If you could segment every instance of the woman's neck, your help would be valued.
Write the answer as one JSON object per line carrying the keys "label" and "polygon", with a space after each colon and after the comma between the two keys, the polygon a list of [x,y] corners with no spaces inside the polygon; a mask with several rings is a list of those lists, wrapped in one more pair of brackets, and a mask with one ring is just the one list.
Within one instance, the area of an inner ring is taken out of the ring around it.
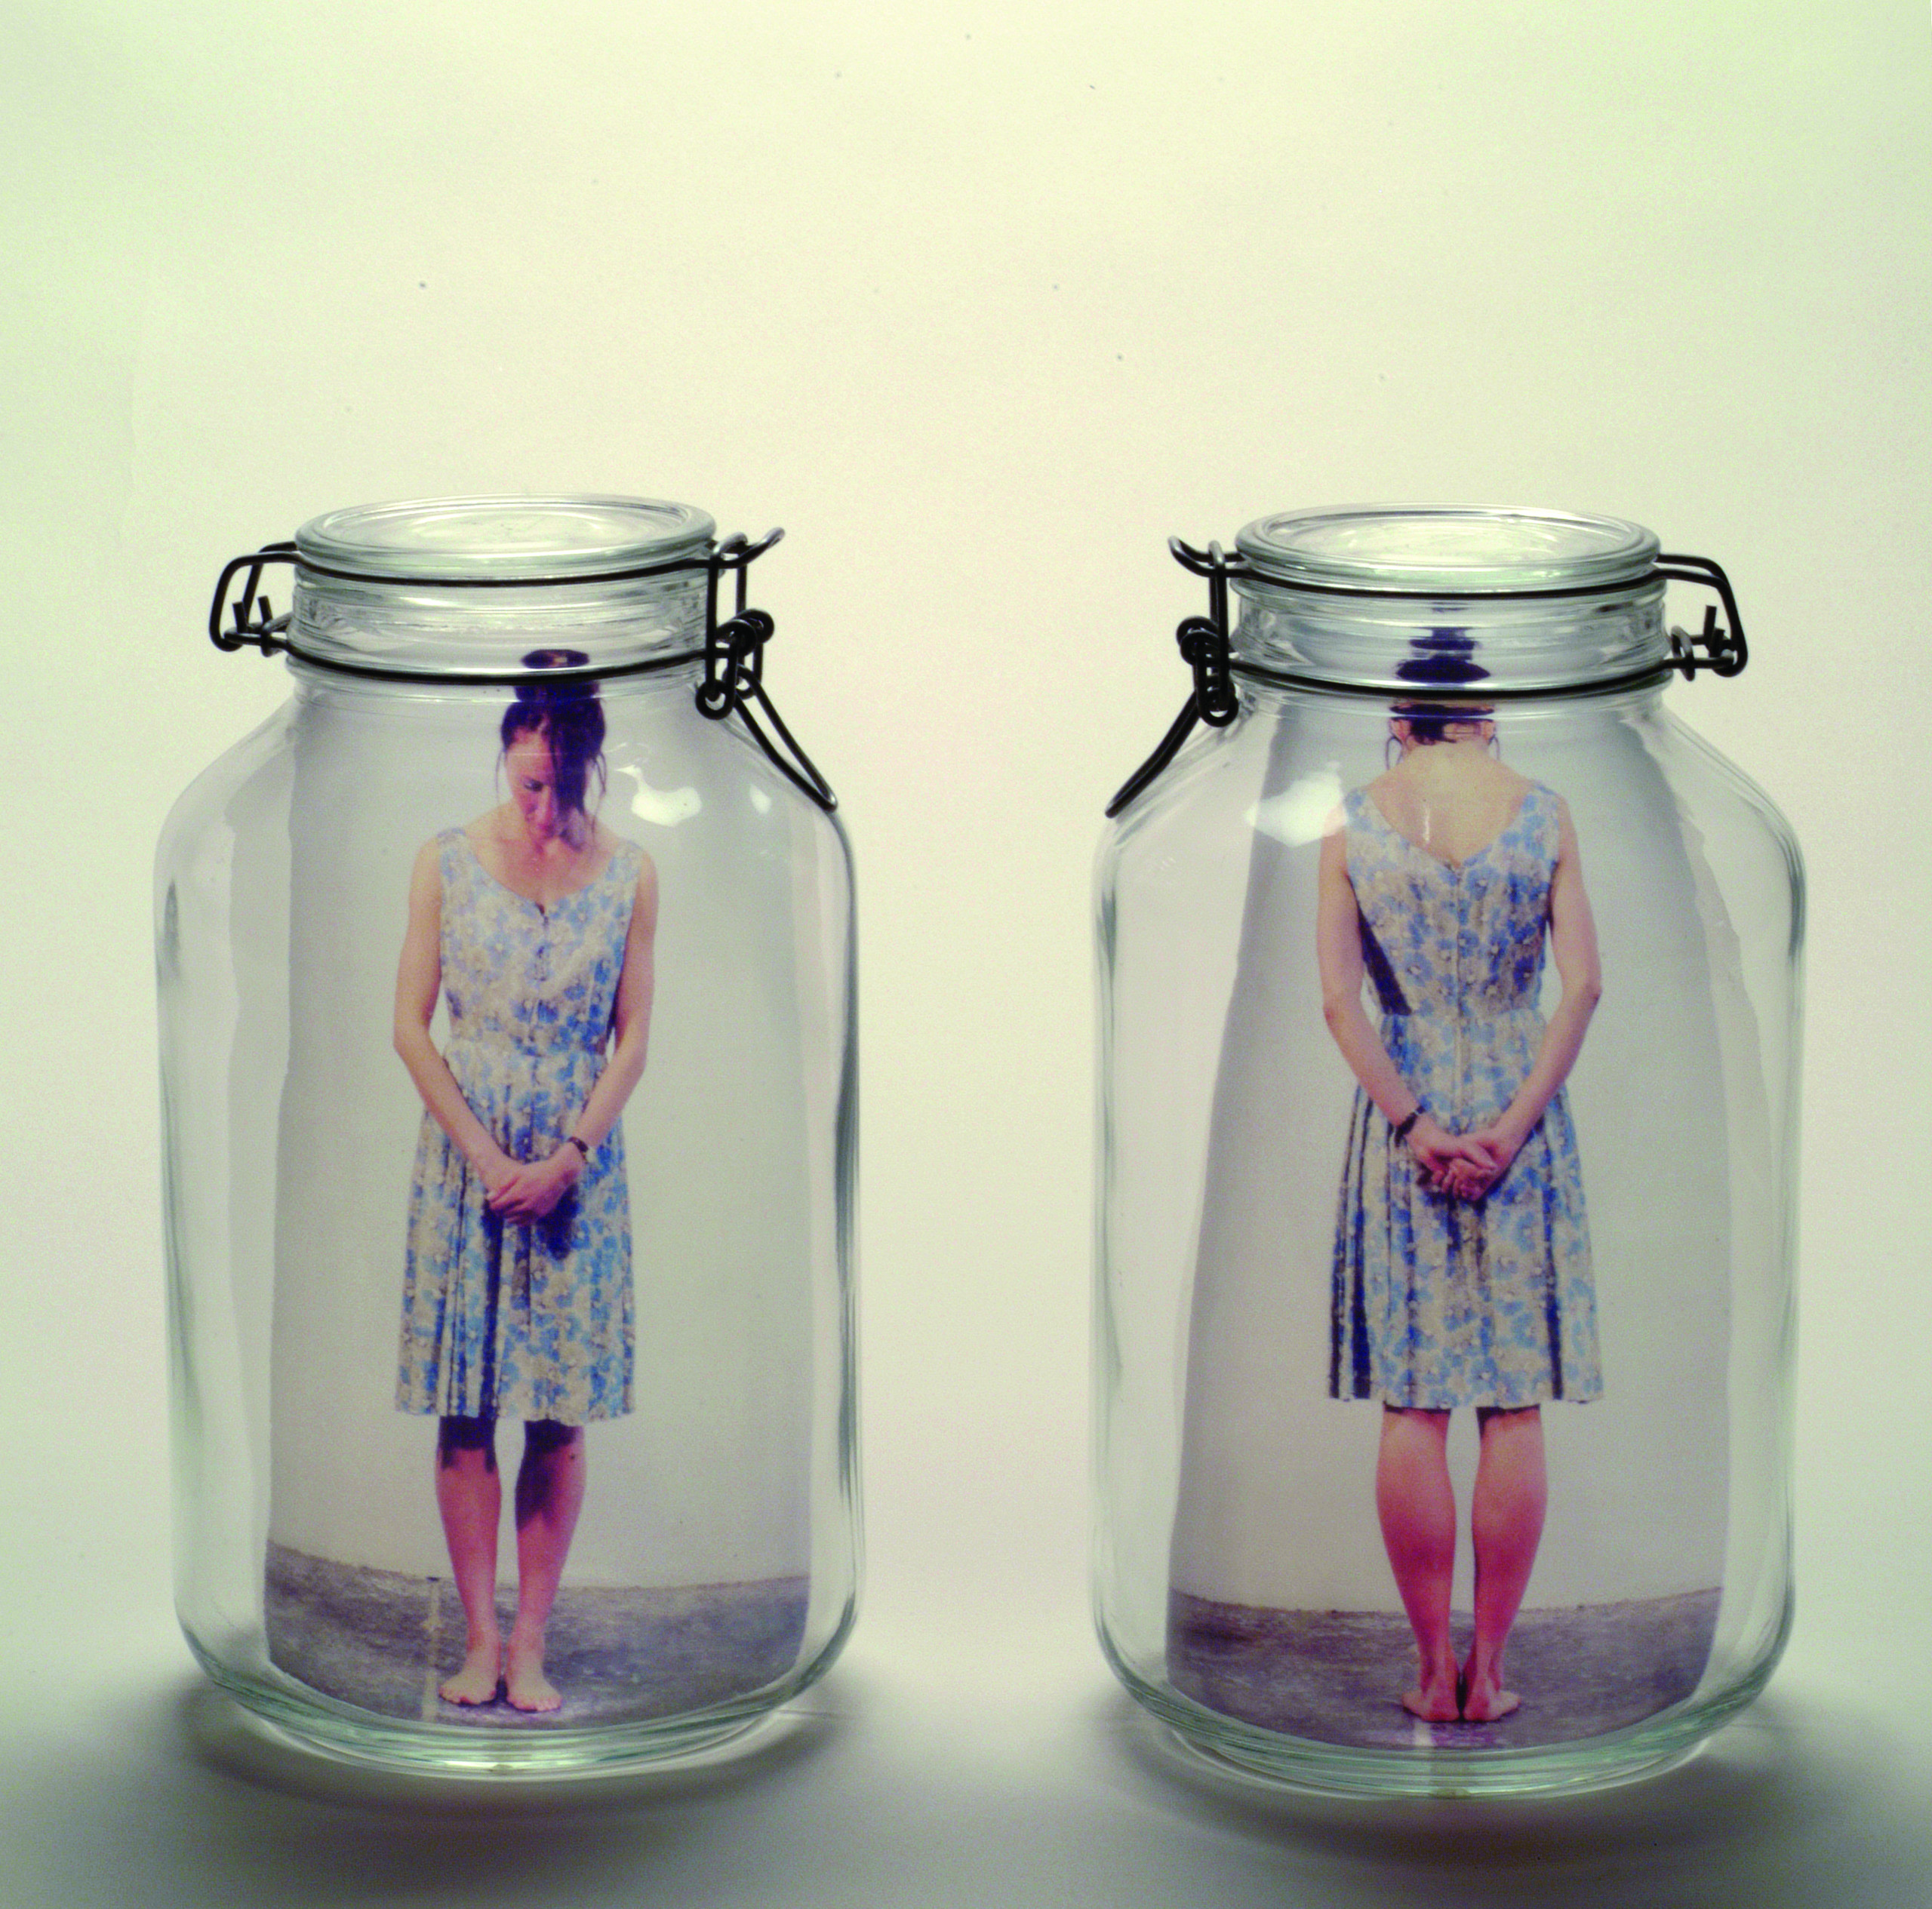
{"label": "woman's neck", "polygon": [[1398,766],[1399,771],[1420,783],[1463,776],[1478,765],[1487,767],[1493,762],[1485,744],[1476,738],[1444,739],[1432,743],[1417,743],[1405,752]]}
{"label": "woman's neck", "polygon": [[520,815],[509,819],[502,838],[513,852],[533,862],[575,858],[594,844],[595,825],[584,815],[573,819],[551,835],[534,835],[523,822]]}

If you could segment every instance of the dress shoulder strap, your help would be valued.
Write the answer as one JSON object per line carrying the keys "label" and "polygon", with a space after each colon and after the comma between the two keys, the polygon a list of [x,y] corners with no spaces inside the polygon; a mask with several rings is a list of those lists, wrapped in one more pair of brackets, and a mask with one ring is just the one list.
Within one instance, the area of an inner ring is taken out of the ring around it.
{"label": "dress shoulder strap", "polygon": [[457,879],[467,845],[464,830],[460,825],[448,827],[439,831],[435,838],[438,846],[439,871],[446,889]]}
{"label": "dress shoulder strap", "polygon": [[1534,824],[1532,833],[1542,859],[1552,870],[1559,853],[1561,840],[1560,800],[1554,791],[1542,782],[1533,780],[1523,804],[1524,816]]}
{"label": "dress shoulder strap", "polygon": [[641,846],[629,838],[618,836],[606,872],[613,878],[620,880],[627,886],[634,887],[641,873],[645,854]]}

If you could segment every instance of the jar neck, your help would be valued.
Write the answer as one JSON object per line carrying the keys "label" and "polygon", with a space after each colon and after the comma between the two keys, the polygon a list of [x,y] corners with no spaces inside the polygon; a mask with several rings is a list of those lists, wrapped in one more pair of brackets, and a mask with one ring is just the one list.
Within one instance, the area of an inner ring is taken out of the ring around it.
{"label": "jar neck", "polygon": [[[298,706],[349,717],[389,721],[405,709],[411,718],[437,711],[485,711],[500,714],[517,693],[510,684],[446,679],[423,674],[372,675],[309,662],[291,651],[284,657]],[[649,721],[665,709],[690,713],[704,674],[702,653],[673,656],[663,667],[597,678],[594,688],[608,716],[626,711],[632,718]]]}
{"label": "jar neck", "polygon": [[[1503,740],[1505,758],[1512,739],[1531,734],[1543,741],[1571,742],[1602,734],[1606,723],[1619,725],[1641,724],[1668,717],[1664,699],[1675,676],[1668,674],[1631,682],[1498,699],[1481,717]],[[1259,677],[1238,678],[1242,712],[1269,725],[1289,721],[1338,739],[1360,736],[1364,728],[1394,735],[1393,724],[1404,719],[1402,706],[1415,699],[1411,689],[1395,695],[1348,686],[1325,686]],[[1441,739],[1439,733],[1417,738],[1423,746]]]}
{"label": "jar neck", "polygon": [[392,671],[426,679],[466,673],[509,676],[531,666],[525,660],[534,652],[565,650],[579,653],[589,670],[619,671],[701,653],[705,641],[707,576],[702,568],[628,579],[478,587],[332,576],[304,567],[297,569],[289,635],[292,649],[308,662],[348,672]]}
{"label": "jar neck", "polygon": [[[1669,666],[1672,650],[1663,615],[1663,585],[1654,579],[1610,592],[1580,595],[1422,598],[1317,592],[1244,579],[1235,584],[1241,610],[1230,641],[1235,660],[1304,684],[1424,699],[1559,694],[1657,677]],[[1428,661],[1449,653],[1465,666],[1463,681],[1430,670]]]}

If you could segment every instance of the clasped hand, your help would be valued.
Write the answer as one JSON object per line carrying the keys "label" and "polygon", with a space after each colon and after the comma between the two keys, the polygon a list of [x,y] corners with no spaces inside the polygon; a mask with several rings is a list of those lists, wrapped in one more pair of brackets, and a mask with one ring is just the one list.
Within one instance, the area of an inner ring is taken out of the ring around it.
{"label": "clasped hand", "polygon": [[1484,1197],[1505,1175],[1523,1142],[1500,1120],[1463,1135],[1452,1135],[1425,1113],[1418,1118],[1407,1138],[1429,1189],[1447,1197],[1474,1201]]}
{"label": "clasped hand", "polygon": [[528,1225],[548,1216],[574,1186],[582,1170],[582,1158],[576,1148],[567,1143],[542,1162],[519,1163],[502,1154],[481,1170],[487,1190],[486,1204],[489,1210],[507,1222]]}

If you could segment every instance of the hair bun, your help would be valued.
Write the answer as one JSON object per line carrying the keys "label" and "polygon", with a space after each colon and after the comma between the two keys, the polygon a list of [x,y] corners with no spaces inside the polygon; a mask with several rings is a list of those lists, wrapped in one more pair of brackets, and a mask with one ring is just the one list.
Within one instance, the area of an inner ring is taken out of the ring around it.
{"label": "hair bun", "polygon": [[1472,659],[1476,645],[1463,630],[1441,628],[1412,641],[1410,655],[1396,665],[1395,674],[1404,682],[1445,688],[1487,681],[1490,673]]}
{"label": "hair bun", "polygon": [[[598,691],[594,678],[520,683],[515,689],[516,701],[540,709],[554,709],[567,704],[596,700]],[[571,648],[548,647],[528,652],[521,659],[523,668],[534,672],[582,669],[591,662],[587,653]]]}

